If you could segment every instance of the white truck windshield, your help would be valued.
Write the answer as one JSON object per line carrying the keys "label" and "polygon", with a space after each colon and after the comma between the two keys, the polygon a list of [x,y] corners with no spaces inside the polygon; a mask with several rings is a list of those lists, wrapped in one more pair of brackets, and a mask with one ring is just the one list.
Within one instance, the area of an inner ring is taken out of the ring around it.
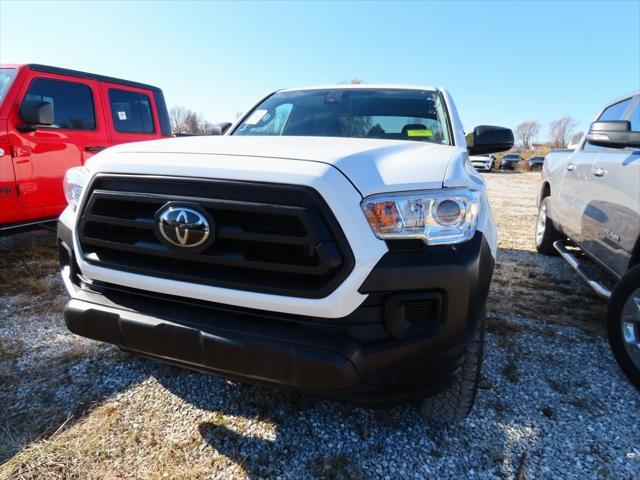
{"label": "white truck windshield", "polygon": [[445,109],[440,95],[437,91],[398,89],[343,89],[334,89],[286,91],[276,92],[250,112],[232,134],[234,135],[301,136],[316,136],[391,139],[419,141],[450,145],[451,141]]}

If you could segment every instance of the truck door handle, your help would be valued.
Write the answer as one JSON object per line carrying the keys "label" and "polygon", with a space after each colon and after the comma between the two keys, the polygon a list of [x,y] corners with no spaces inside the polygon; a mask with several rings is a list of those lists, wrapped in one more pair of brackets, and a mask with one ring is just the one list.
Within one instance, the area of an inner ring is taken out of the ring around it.
{"label": "truck door handle", "polygon": [[593,168],[591,171],[591,173],[595,176],[600,177],[604,176],[607,172],[605,169],[601,168]]}
{"label": "truck door handle", "polygon": [[99,152],[105,149],[106,148],[105,146],[95,145],[90,145],[92,146],[87,146],[85,147],[85,151],[90,152]]}
{"label": "truck door handle", "polygon": [[567,171],[574,171],[576,169],[576,165],[572,163],[571,163],[567,165],[565,169]]}

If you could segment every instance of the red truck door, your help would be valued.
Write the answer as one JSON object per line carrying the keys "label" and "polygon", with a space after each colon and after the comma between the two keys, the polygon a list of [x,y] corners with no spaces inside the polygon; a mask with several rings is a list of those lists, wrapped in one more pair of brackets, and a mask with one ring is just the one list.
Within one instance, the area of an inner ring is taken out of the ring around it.
{"label": "red truck door", "polygon": [[31,76],[25,83],[19,97],[22,104],[26,102],[50,102],[53,110],[53,124],[49,126],[25,126],[19,114],[20,106],[11,116],[13,160],[19,199],[24,208],[43,208],[43,217],[58,215],[66,204],[62,187],[62,179],[67,169],[83,164],[91,156],[108,145],[105,119],[97,81],[42,72],[31,72]]}
{"label": "red truck door", "polygon": [[157,139],[161,136],[157,109],[154,103],[153,92],[138,87],[100,81],[102,96],[105,100],[105,105],[109,139],[114,144]]}

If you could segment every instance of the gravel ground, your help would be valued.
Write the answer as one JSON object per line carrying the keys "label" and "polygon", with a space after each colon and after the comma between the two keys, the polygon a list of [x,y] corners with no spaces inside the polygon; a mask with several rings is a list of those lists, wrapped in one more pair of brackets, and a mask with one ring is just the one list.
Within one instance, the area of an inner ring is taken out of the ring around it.
{"label": "gravel ground", "polygon": [[640,479],[640,394],[627,383],[609,352],[603,324],[604,306],[559,259],[535,255],[532,242],[538,174],[488,174],[486,178],[493,207],[500,229],[498,262],[488,304],[488,332],[483,377],[475,408],[465,422],[448,428],[426,424],[414,405],[375,411],[267,388],[234,383],[121,353],[112,347],[73,336],[64,329],[61,312],[66,296],[54,268],[56,252],[52,233],[25,234],[0,241],[0,462],[0,478],[319,478],[354,479],[377,478],[570,478]]}

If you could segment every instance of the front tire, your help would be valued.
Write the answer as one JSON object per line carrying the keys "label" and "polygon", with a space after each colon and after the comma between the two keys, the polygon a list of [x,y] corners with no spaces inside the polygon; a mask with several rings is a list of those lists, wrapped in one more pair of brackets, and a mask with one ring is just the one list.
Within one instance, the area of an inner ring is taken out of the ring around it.
{"label": "front tire", "polygon": [[640,390],[640,265],[637,265],[627,272],[619,281],[613,291],[608,306],[607,326],[609,342],[615,358],[623,371],[633,385]]}
{"label": "front tire", "polygon": [[456,374],[452,383],[447,389],[431,397],[424,399],[422,403],[422,413],[426,418],[439,423],[454,423],[464,420],[470,412],[474,404],[479,382],[483,358],[484,340],[484,329],[485,323],[484,312],[481,319],[477,325],[473,337],[467,347],[462,365]]}
{"label": "front tire", "polygon": [[562,238],[562,236],[553,224],[552,220],[548,216],[548,212],[550,201],[550,197],[545,197],[540,204],[536,223],[535,240],[537,252],[546,255],[554,255],[558,254],[553,245],[554,242]]}

